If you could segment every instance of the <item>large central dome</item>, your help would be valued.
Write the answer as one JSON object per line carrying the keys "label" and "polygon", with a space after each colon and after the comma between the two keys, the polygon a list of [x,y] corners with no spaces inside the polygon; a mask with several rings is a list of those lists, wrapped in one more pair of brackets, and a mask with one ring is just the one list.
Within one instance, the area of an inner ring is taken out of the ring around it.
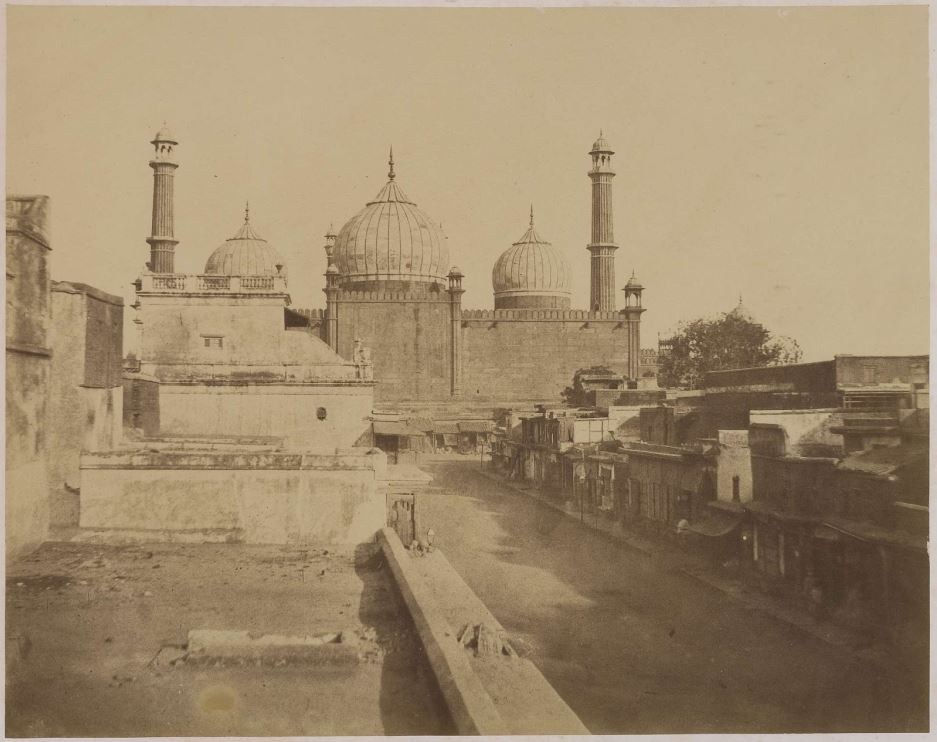
{"label": "large central dome", "polygon": [[403,283],[445,284],[449,260],[446,238],[440,226],[433,221],[408,198],[396,182],[391,151],[389,180],[373,200],[361,211],[344,225],[337,237],[333,254],[334,263],[340,274],[340,282],[343,287],[368,289]]}

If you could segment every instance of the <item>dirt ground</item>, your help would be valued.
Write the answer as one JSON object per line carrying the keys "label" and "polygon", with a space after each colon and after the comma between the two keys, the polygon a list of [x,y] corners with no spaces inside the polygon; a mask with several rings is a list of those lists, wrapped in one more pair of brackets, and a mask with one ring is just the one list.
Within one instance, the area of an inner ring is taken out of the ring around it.
{"label": "dirt ground", "polygon": [[434,529],[436,542],[448,560],[593,733],[711,733],[924,731],[928,723],[927,656],[884,672],[847,647],[835,647],[745,605],[658,561],[581,527],[566,516],[480,475],[477,462],[437,461],[424,466],[434,477],[434,487],[421,500],[422,523]]}
{"label": "dirt ground", "polygon": [[[452,730],[409,618],[377,548],[370,545],[356,549],[261,547],[228,544],[113,546],[51,542],[26,559],[7,565],[7,673],[6,732],[8,736],[108,736],[445,734]],[[169,664],[190,629],[246,630],[256,634],[314,635],[340,631],[354,638],[358,653],[351,660],[293,661],[260,664],[231,660],[196,663],[185,659]]]}

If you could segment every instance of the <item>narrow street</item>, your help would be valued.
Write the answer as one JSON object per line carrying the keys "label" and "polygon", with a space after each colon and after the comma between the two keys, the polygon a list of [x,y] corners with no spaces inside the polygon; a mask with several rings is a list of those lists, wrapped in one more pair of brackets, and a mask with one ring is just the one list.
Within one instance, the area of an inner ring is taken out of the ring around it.
{"label": "narrow street", "polygon": [[829,645],[706,586],[684,574],[668,570],[652,558],[589,531],[567,517],[480,475],[478,459],[461,461],[427,461],[420,467],[434,476],[434,488],[422,498],[423,523],[436,529],[436,542],[461,575],[509,631],[515,644],[534,662],[593,733],[792,732],[912,731],[927,727],[927,702],[849,651]]}

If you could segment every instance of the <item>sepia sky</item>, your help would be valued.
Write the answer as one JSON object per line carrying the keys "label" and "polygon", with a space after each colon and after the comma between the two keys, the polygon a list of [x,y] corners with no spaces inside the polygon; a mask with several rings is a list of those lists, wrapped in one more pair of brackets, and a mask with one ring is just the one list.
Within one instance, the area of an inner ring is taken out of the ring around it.
{"label": "sepia sky", "polygon": [[776,333],[797,338],[808,361],[841,353],[922,353],[928,351],[928,90],[927,7],[460,9],[169,8],[7,7],[7,192],[51,195],[52,277],[88,283],[132,300],[130,286],[148,258],[152,182],[149,139],[165,120],[180,141],[175,188],[177,272],[200,272],[210,252],[239,228],[249,198],[253,225],[285,258],[294,306],[324,306],[322,236],[333,222],[336,231],[374,196],[386,180],[388,146],[393,143],[398,181],[412,200],[445,228],[452,262],[466,274],[463,307],[492,307],[491,265],[525,230],[532,201],[540,235],[565,251],[572,265],[573,307],[588,305],[590,220],[589,149],[601,126],[616,152],[614,190],[617,284],[621,289],[633,268],[646,287],[642,345],[648,347],[680,321],[732,309],[740,294],[752,314]]}

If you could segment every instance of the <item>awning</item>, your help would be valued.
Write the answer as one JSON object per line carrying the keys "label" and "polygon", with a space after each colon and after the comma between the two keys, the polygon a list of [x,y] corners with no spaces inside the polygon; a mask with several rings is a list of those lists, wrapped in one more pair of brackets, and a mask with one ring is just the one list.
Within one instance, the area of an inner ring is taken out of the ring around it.
{"label": "awning", "polygon": [[458,434],[459,430],[458,422],[436,421],[434,429],[435,433],[440,434]]}
{"label": "awning", "polygon": [[434,424],[431,419],[424,417],[409,418],[408,423],[410,427],[420,430],[424,433],[428,433],[434,431]]}
{"label": "awning", "polygon": [[379,435],[403,437],[422,437],[424,432],[403,422],[397,421],[375,421],[373,424],[375,435]]}
{"label": "awning", "polygon": [[689,524],[688,530],[698,534],[710,537],[720,537],[728,534],[738,527],[743,518],[742,514],[725,513],[720,511],[709,511],[704,514]]}
{"label": "awning", "polygon": [[493,431],[494,425],[492,421],[484,420],[473,420],[471,421],[462,421],[458,423],[459,431],[463,433],[487,433]]}

